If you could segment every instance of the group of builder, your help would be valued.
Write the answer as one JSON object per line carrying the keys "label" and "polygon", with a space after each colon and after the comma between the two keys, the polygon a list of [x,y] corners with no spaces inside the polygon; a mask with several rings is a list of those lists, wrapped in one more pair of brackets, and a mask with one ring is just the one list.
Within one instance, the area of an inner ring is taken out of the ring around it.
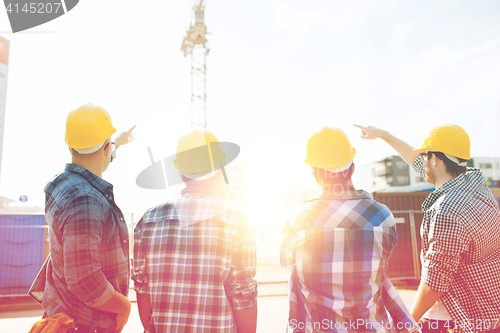
{"label": "group of builder", "polygon": [[[45,311],[44,318],[33,325],[32,332],[120,333],[130,317],[131,305],[127,297],[130,278],[134,281],[140,318],[145,332],[257,332],[257,295],[255,235],[245,213],[217,194],[223,177],[226,156],[216,136],[208,130],[195,128],[179,139],[174,163],[186,185],[180,196],[148,210],[135,228],[133,269],[130,277],[128,230],[122,212],[115,203],[112,185],[101,177],[116,156],[116,149],[133,139],[132,129],[121,134],[112,143],[111,138],[116,131],[106,109],[87,104],[69,113],[66,126],[66,139],[73,161],[45,187],[46,200],[45,214],[50,236],[51,254],[38,278],[43,280],[40,298]],[[280,264],[291,269],[289,285],[289,311],[287,332],[500,332],[500,212],[499,207],[480,170],[466,167],[470,154],[469,136],[460,126],[444,125],[432,128],[420,149],[415,149],[383,129],[354,125],[361,129],[361,138],[370,140],[380,138],[394,148],[425,180],[436,187],[422,204],[421,245],[422,278],[410,312],[385,274],[388,262],[397,240],[395,219],[387,207],[375,201],[368,192],[353,188],[351,177],[354,171],[355,150],[341,128],[325,127],[310,136],[305,161],[321,189],[318,195],[292,210],[282,230],[280,238]]]}

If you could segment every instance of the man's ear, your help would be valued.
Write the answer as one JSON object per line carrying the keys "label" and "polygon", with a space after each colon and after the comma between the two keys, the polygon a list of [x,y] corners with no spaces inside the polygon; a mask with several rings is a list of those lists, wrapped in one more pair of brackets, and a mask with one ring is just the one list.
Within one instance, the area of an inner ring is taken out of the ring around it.
{"label": "man's ear", "polygon": [[112,148],[112,147],[111,143],[103,145],[105,146],[107,145],[106,149],[104,149],[104,156],[110,156]]}
{"label": "man's ear", "polygon": [[432,160],[433,166],[436,167],[439,163],[440,161],[443,162],[434,154],[433,153]]}

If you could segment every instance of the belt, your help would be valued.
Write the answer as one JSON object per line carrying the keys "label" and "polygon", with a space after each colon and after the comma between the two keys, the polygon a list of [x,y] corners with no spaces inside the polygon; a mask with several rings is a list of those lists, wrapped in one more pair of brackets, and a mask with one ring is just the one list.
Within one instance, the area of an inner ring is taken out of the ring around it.
{"label": "belt", "polygon": [[119,331],[109,329],[105,329],[91,326],[80,325],[78,323],[75,328],[71,328],[66,332],[69,333],[116,333]]}

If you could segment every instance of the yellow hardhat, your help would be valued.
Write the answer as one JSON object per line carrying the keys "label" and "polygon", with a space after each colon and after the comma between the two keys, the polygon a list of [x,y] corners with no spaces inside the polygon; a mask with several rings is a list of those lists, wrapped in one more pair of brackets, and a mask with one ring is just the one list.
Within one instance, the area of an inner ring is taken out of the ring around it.
{"label": "yellow hardhat", "polygon": [[450,124],[446,124],[444,125],[438,126],[430,130],[429,135],[424,141],[422,148],[414,149],[414,151],[422,152],[429,151],[436,151],[444,153],[451,156],[467,160],[470,159],[470,139],[464,129],[456,125]]}
{"label": "yellow hardhat", "polygon": [[111,137],[116,132],[116,128],[113,125],[110,116],[106,110],[100,107],[95,106],[91,104],[86,104],[70,112],[67,117],[65,141],[68,146],[75,149],[85,149],[95,146]]}
{"label": "yellow hardhat", "polygon": [[189,133],[183,136],[178,140],[174,162],[175,167],[185,176],[192,179],[196,179],[200,180],[208,178],[213,175],[213,171],[217,171],[226,158],[226,154],[222,150],[215,134],[203,128],[195,127]]}
{"label": "yellow hardhat", "polygon": [[338,172],[343,171],[349,167],[355,155],[355,150],[351,145],[346,135],[342,130],[338,128],[324,127],[309,138],[307,144],[307,155],[304,162],[310,166],[323,168],[333,172]]}

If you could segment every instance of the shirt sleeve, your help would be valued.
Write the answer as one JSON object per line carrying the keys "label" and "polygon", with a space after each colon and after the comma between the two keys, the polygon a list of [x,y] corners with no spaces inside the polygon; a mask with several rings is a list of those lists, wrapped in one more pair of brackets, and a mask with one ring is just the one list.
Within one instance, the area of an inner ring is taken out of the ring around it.
{"label": "shirt sleeve", "polygon": [[291,268],[294,263],[295,259],[294,254],[294,250],[292,242],[294,238],[295,233],[293,228],[290,222],[290,219],[288,219],[283,226],[280,235],[279,245],[279,249],[280,265],[286,268]]}
{"label": "shirt sleeve", "polygon": [[101,202],[96,198],[90,195],[78,197],[71,203],[71,208],[67,212],[67,217],[64,223],[62,235],[64,266],[64,274],[69,290],[83,302],[89,306],[99,306],[104,304],[112,298],[114,289],[101,270],[100,257],[102,231],[106,221],[106,215],[105,210]]}
{"label": "shirt sleeve", "polygon": [[444,207],[440,207],[438,212],[436,212],[433,219],[430,224],[428,236],[429,248],[423,255],[422,281],[433,290],[440,292],[447,292],[449,285],[453,282],[453,278],[460,263],[461,255],[468,249],[469,239],[463,225],[459,220],[459,215],[455,212]]}
{"label": "shirt sleeve", "polygon": [[387,277],[384,277],[382,288],[382,296],[384,304],[392,319],[395,328],[397,332],[406,332],[410,333],[419,330],[418,324],[410,314],[401,297],[395,288]]}
{"label": "shirt sleeve", "polygon": [[238,229],[233,242],[232,267],[225,285],[226,292],[234,310],[238,311],[243,309],[252,307],[256,304],[257,292],[257,281],[255,280],[256,268],[256,256],[255,233],[253,228],[248,225],[246,218],[244,218]]}
{"label": "shirt sleeve", "polygon": [[310,217],[307,212],[302,212],[301,206],[298,206],[292,210],[289,215],[281,230],[279,242],[279,246],[280,266],[287,268],[291,268],[295,262],[295,235],[300,231],[308,228],[312,222],[310,221]]}
{"label": "shirt sleeve", "polygon": [[415,160],[413,164],[413,167],[414,169],[420,176],[425,178],[425,171],[423,165],[423,154],[419,154],[417,158]]}
{"label": "shirt sleeve", "polygon": [[149,290],[147,274],[147,260],[146,262],[147,251],[146,242],[144,238],[145,225],[147,225],[143,222],[144,216],[139,222],[135,228],[134,233],[134,260],[132,280],[134,281],[134,289],[137,293],[142,294],[149,294]]}

